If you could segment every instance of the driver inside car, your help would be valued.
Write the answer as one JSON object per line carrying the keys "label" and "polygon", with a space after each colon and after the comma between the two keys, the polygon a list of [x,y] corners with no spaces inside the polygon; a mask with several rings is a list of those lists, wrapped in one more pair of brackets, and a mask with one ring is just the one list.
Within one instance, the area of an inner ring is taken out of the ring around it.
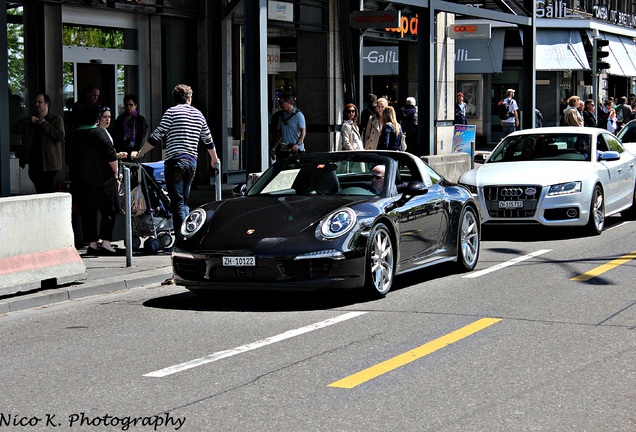
{"label": "driver inside car", "polygon": [[377,195],[381,192],[384,186],[385,169],[385,165],[376,165],[372,170],[370,175],[371,179],[371,192]]}

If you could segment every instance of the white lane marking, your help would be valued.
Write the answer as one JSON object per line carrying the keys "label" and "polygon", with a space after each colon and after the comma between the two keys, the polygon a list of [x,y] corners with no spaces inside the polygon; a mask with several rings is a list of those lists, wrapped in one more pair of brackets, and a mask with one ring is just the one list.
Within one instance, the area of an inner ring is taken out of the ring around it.
{"label": "white lane marking", "polygon": [[501,269],[524,261],[533,257],[538,256],[551,251],[550,249],[545,249],[543,250],[539,250],[529,254],[501,263],[492,267],[463,276],[465,278],[476,278],[484,275]]}
{"label": "white lane marking", "polygon": [[163,377],[219,360],[262,347],[278,342],[306,333],[326,327],[363,315],[368,312],[351,312],[327,320],[289,331],[255,342],[251,343],[228,350],[220,351],[210,355],[155,371],[148,373],[142,376],[149,377]]}

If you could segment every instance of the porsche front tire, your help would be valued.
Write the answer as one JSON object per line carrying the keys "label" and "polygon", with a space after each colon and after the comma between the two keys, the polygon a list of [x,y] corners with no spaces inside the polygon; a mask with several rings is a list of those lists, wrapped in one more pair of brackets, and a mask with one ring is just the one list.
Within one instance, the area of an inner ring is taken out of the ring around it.
{"label": "porsche front tire", "polygon": [[367,247],[365,267],[365,287],[369,293],[379,297],[383,297],[390,291],[393,281],[395,273],[395,254],[392,237],[387,227],[382,223],[378,223],[372,230],[369,236]]}

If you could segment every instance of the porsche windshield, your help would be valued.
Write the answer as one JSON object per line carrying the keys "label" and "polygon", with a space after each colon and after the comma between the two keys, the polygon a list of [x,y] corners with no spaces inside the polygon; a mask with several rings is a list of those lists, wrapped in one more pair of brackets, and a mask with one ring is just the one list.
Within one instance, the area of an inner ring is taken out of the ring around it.
{"label": "porsche windshield", "polygon": [[293,158],[275,164],[267,170],[248,192],[248,196],[265,194],[272,195],[349,195],[382,196],[386,194],[386,187],[384,179],[389,173],[389,165],[388,159],[371,154],[364,156],[349,156],[345,154],[332,154],[328,156],[309,155]]}
{"label": "porsche windshield", "polygon": [[502,141],[495,149],[489,158],[488,163],[521,161],[548,160],[589,161],[592,136],[587,134],[567,133],[559,134],[540,134],[509,136]]}

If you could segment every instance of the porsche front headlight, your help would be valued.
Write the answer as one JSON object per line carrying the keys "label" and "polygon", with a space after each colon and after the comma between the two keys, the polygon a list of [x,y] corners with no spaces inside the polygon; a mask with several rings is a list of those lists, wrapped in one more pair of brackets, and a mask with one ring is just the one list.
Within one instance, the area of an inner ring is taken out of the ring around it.
{"label": "porsche front headlight", "polygon": [[188,215],[184,221],[181,227],[181,235],[186,239],[192,237],[204,224],[206,220],[207,216],[206,211],[200,208],[197,208]]}
{"label": "porsche front headlight", "polygon": [[573,181],[575,182],[570,182],[558,184],[551,186],[548,192],[548,196],[552,196],[569,194],[574,193],[580,193],[582,188],[582,181]]}
{"label": "porsche front headlight", "polygon": [[345,234],[351,230],[357,224],[357,215],[351,208],[343,208],[329,215],[322,221],[320,231],[322,236],[329,239],[336,238]]}

